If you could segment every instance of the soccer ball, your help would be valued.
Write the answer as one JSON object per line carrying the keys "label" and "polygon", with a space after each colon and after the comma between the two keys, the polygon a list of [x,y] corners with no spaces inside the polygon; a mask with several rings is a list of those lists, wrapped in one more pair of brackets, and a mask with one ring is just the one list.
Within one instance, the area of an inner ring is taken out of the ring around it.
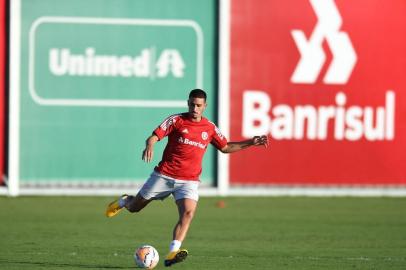
{"label": "soccer ball", "polygon": [[148,269],[152,269],[158,264],[159,260],[159,255],[156,249],[150,245],[142,245],[135,250],[134,257],[136,263],[138,267]]}

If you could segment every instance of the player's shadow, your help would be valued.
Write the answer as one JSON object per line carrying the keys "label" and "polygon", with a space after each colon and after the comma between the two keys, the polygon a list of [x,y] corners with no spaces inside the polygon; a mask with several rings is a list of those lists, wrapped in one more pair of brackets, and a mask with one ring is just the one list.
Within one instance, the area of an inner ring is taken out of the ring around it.
{"label": "player's shadow", "polygon": [[134,266],[129,267],[117,266],[106,265],[94,264],[82,264],[76,263],[78,264],[72,263],[57,263],[43,262],[21,261],[17,261],[0,259],[0,269],[7,269],[6,265],[17,265],[34,266],[51,267],[49,268],[56,267],[74,267],[86,269],[134,269]]}

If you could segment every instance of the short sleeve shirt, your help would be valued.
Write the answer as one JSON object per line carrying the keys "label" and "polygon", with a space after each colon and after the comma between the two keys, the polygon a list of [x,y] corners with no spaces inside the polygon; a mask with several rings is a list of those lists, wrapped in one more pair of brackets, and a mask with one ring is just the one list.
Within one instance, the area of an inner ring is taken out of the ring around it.
{"label": "short sleeve shirt", "polygon": [[155,170],[164,175],[181,180],[191,180],[198,181],[202,170],[202,160],[208,146],[210,144],[214,145],[217,149],[223,149],[227,144],[227,140],[221,133],[214,123],[210,122],[207,118],[202,117],[201,121],[195,122],[190,120],[187,113],[183,113],[170,116],[163,121],[161,125],[156,128],[153,133],[158,136],[159,140],[168,137],[168,142],[163,153],[163,157],[161,161],[155,169]]}

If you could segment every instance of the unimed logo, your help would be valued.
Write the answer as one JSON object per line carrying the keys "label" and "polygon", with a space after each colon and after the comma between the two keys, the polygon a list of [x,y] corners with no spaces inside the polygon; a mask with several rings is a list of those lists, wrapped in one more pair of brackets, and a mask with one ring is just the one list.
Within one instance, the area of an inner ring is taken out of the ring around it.
{"label": "unimed logo", "polygon": [[66,76],[125,77],[134,77],[155,79],[156,78],[163,78],[171,76],[175,78],[180,78],[184,77],[185,64],[180,52],[175,49],[164,49],[157,55],[157,48],[146,48],[141,50],[138,55],[126,55],[98,54],[94,47],[88,47],[83,53],[77,54],[72,53],[70,49],[64,48],[63,49],[53,48],[49,50],[49,68],[51,73],[56,76]]}
{"label": "unimed logo", "polygon": [[184,85],[203,89],[204,67],[204,37],[202,29],[198,23],[192,20],[163,19],[74,17],[43,16],[32,22],[29,32],[29,92],[32,98],[37,104],[51,106],[87,106],[132,107],[184,107],[183,94]]}
{"label": "unimed logo", "polygon": [[300,53],[301,57],[291,77],[291,82],[295,83],[312,84],[318,79],[321,69],[325,63],[326,57],[322,47],[323,42],[325,39],[333,55],[333,59],[322,82],[329,84],[346,84],[349,78],[357,60],[357,56],[352,45],[348,34],[340,30],[342,23],[342,19],[338,10],[333,0],[309,0],[316,14],[318,21],[309,39],[307,41],[303,31],[299,30],[292,30],[291,34]]}

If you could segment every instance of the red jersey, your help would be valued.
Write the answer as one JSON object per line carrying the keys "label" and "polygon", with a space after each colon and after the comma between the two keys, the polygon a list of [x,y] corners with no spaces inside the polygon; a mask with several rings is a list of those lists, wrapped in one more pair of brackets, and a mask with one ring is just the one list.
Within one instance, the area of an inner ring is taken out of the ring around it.
{"label": "red jersey", "polygon": [[170,116],[164,120],[162,124],[156,128],[153,132],[160,140],[168,135],[168,142],[163,153],[163,157],[160,163],[155,168],[156,171],[164,175],[181,180],[198,180],[202,170],[202,159],[209,143],[213,144],[218,149],[223,149],[227,144],[227,139],[221,133],[214,123],[210,122],[207,118],[202,117],[201,122],[194,122],[190,120],[187,113],[183,113]]}

